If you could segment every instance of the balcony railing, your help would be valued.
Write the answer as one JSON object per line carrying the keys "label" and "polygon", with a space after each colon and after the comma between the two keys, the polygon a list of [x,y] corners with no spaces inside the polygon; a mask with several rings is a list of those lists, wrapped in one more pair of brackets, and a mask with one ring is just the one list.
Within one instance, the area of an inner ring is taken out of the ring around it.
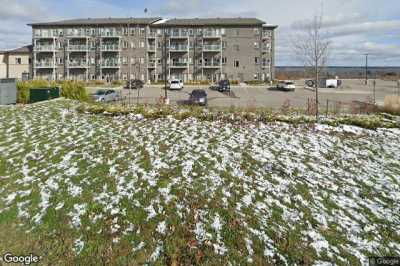
{"label": "balcony railing", "polygon": [[148,49],[149,51],[153,51],[156,50],[156,46],[154,45],[148,45]]}
{"label": "balcony railing", "polygon": [[206,38],[217,38],[221,37],[221,33],[219,32],[203,32],[203,37]]}
{"label": "balcony railing", "polygon": [[203,67],[208,67],[212,68],[215,67],[219,67],[221,66],[220,62],[205,62],[203,65]]}
{"label": "balcony railing", "polygon": [[35,67],[40,68],[54,68],[55,64],[54,66],[54,62],[46,61],[40,61],[42,62],[38,61],[40,62],[35,62]]}
{"label": "balcony railing", "polygon": [[118,51],[120,50],[120,46],[117,44],[104,44],[106,45],[102,45],[101,48],[102,51]]}
{"label": "balcony railing", "polygon": [[155,32],[148,32],[147,35],[148,38],[155,38],[157,35],[157,33]]}
{"label": "balcony railing", "polygon": [[220,51],[221,49],[221,45],[203,45],[203,51]]}
{"label": "balcony railing", "polygon": [[89,47],[86,45],[69,45],[67,48],[68,51],[87,51]]}
{"label": "balcony railing", "polygon": [[74,38],[75,37],[80,38],[84,38],[88,37],[88,34],[85,32],[67,32],[66,35],[66,37]]}
{"label": "balcony railing", "polygon": [[55,38],[61,36],[58,34],[53,34],[52,32],[48,33],[50,32],[44,32],[40,33],[34,33],[34,38]]}
{"label": "balcony railing", "polygon": [[68,62],[68,67],[73,68],[84,68],[88,67],[88,61],[84,60],[80,61],[72,61]]}
{"label": "balcony railing", "polygon": [[170,38],[185,38],[189,36],[189,33],[187,32],[171,32],[169,35]]}
{"label": "balcony railing", "polygon": [[156,66],[156,60],[152,60],[150,59],[148,63],[148,67],[151,68],[155,68]]}
{"label": "balcony railing", "polygon": [[34,50],[37,51],[53,51],[55,50],[55,46],[53,45],[36,45],[35,47],[34,45]]}
{"label": "balcony railing", "polygon": [[187,51],[188,47],[187,45],[171,45],[169,48],[170,51]]}
{"label": "balcony railing", "polygon": [[119,68],[121,64],[119,63],[121,62],[115,61],[105,61],[101,63],[101,67],[104,68]]}
{"label": "balcony railing", "polygon": [[102,37],[106,37],[115,38],[121,37],[122,33],[123,32],[110,31],[108,32],[100,32],[100,36]]}
{"label": "balcony railing", "polygon": [[187,67],[187,63],[185,62],[172,62],[170,65],[170,67]]}

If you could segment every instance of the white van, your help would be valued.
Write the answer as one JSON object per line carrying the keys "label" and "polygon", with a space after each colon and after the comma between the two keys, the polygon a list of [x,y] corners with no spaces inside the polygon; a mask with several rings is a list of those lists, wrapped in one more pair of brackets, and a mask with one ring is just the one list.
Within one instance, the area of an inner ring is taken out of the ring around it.
{"label": "white van", "polygon": [[170,82],[170,89],[173,90],[180,90],[184,88],[184,84],[182,80],[176,79],[172,79]]}

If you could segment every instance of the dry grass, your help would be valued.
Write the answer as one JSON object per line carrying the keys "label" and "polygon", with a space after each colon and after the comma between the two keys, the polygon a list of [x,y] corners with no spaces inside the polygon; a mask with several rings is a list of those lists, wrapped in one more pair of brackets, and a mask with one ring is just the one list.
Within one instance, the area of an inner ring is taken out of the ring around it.
{"label": "dry grass", "polygon": [[400,96],[392,95],[388,96],[386,96],[384,100],[384,110],[387,112],[391,113],[400,114]]}

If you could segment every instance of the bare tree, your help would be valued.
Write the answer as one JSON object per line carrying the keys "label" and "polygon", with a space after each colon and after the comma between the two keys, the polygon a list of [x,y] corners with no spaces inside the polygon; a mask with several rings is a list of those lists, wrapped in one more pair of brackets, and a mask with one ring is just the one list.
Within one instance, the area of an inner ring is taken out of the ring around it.
{"label": "bare tree", "polygon": [[330,43],[328,39],[327,41],[326,35],[323,29],[323,16],[321,11],[321,15],[315,15],[310,23],[308,23],[297,30],[292,41],[292,47],[294,52],[299,60],[303,63],[305,67],[310,67],[313,69],[314,77],[314,82],[316,102],[316,118],[318,121],[318,103],[319,105],[318,97],[319,77],[324,68],[328,58],[329,47]]}

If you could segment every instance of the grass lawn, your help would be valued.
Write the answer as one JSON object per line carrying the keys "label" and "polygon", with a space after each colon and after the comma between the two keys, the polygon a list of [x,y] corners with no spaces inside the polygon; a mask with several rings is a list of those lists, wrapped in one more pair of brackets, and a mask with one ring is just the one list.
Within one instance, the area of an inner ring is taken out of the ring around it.
{"label": "grass lawn", "polygon": [[78,103],[67,100],[56,100],[27,106],[0,107],[0,239],[0,253],[28,254],[33,253],[40,255],[42,262],[54,265],[135,265],[139,264],[162,265],[247,265],[326,265],[357,265],[366,264],[369,256],[400,256],[400,129],[368,130],[350,126],[333,127],[325,125],[292,125],[281,123],[234,125],[229,123],[200,121],[190,118],[179,121],[172,118],[146,119],[139,115],[110,116],[79,113],[75,109]]}

